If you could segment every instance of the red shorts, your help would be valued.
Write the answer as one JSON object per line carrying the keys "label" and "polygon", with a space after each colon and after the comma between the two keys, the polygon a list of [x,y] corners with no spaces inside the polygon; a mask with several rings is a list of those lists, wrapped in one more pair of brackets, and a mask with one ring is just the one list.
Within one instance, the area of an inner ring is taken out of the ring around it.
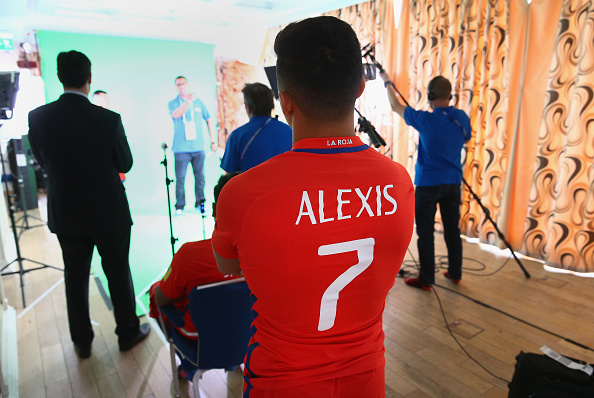
{"label": "red shorts", "polygon": [[353,398],[385,398],[385,383],[384,366],[367,372],[360,373],[350,376],[305,384],[285,389],[271,390],[261,390],[252,388],[249,392],[245,391],[247,386],[244,382],[244,398]]}

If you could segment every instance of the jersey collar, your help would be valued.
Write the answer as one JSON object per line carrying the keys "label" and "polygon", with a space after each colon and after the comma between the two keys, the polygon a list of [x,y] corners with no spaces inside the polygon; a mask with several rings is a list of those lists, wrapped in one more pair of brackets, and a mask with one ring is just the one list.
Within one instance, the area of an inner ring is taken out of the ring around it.
{"label": "jersey collar", "polygon": [[345,136],[341,137],[313,138],[302,139],[293,144],[292,152],[304,152],[322,154],[347,153],[357,152],[365,150],[369,148],[369,146],[365,144],[356,136]]}

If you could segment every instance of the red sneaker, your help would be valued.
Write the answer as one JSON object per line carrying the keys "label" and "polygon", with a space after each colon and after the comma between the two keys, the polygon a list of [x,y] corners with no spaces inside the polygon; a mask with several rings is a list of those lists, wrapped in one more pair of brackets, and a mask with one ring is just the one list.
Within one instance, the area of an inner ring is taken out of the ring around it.
{"label": "red sneaker", "polygon": [[419,278],[408,278],[404,280],[405,284],[409,285],[410,286],[422,289],[427,291],[431,291],[432,287],[431,285],[425,285],[420,283]]}
{"label": "red sneaker", "polygon": [[448,271],[446,271],[442,273],[446,278],[450,279],[453,283],[458,284],[459,284],[461,280],[459,279],[455,279],[451,277]]}

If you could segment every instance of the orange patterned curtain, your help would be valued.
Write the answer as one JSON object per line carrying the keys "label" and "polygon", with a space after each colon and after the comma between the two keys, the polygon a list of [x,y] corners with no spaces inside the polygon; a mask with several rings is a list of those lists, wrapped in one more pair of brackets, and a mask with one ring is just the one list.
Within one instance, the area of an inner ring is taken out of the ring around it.
{"label": "orange patterned curtain", "polygon": [[590,0],[565,0],[562,6],[560,18],[558,22],[555,49],[551,62],[544,110],[540,127],[535,169],[530,194],[523,249],[529,254],[565,269],[582,272],[594,272],[594,40],[594,6]]}
{"label": "orange patterned curtain", "polygon": [[[450,0],[411,1],[410,8],[410,41],[411,45],[409,102],[415,109],[429,109],[425,91],[428,83],[436,75],[442,75],[452,82],[455,106],[467,112],[471,118],[473,137],[468,146],[466,156],[465,178],[497,223],[510,150],[508,143],[506,124],[507,89],[508,17],[507,3],[503,1],[476,0],[472,1]],[[483,242],[497,243],[497,235],[493,227],[485,218],[485,213],[466,189],[463,196],[461,229],[466,236],[479,237]],[[411,152],[411,159],[415,162],[418,133],[413,131],[415,145]]]}
{"label": "orange patterned curtain", "polygon": [[215,63],[217,82],[217,109],[219,125],[218,128],[218,140],[219,146],[224,147],[231,132],[248,121],[248,117],[243,108],[243,97],[241,91],[246,82],[251,82],[254,71],[254,67],[232,59],[227,59],[220,57],[216,57]]}

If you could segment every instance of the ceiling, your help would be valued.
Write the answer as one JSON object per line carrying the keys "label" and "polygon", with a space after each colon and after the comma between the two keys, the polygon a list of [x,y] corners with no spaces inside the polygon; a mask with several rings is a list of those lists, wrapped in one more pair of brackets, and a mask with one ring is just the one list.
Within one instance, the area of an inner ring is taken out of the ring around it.
{"label": "ceiling", "polygon": [[358,3],[364,0],[1,0],[0,5],[0,31],[7,31],[13,34],[16,42],[27,41],[34,45],[34,38],[32,34],[33,30],[48,30],[130,37],[204,42],[217,44],[228,52],[238,51],[255,41],[261,42],[267,28],[286,23]]}

